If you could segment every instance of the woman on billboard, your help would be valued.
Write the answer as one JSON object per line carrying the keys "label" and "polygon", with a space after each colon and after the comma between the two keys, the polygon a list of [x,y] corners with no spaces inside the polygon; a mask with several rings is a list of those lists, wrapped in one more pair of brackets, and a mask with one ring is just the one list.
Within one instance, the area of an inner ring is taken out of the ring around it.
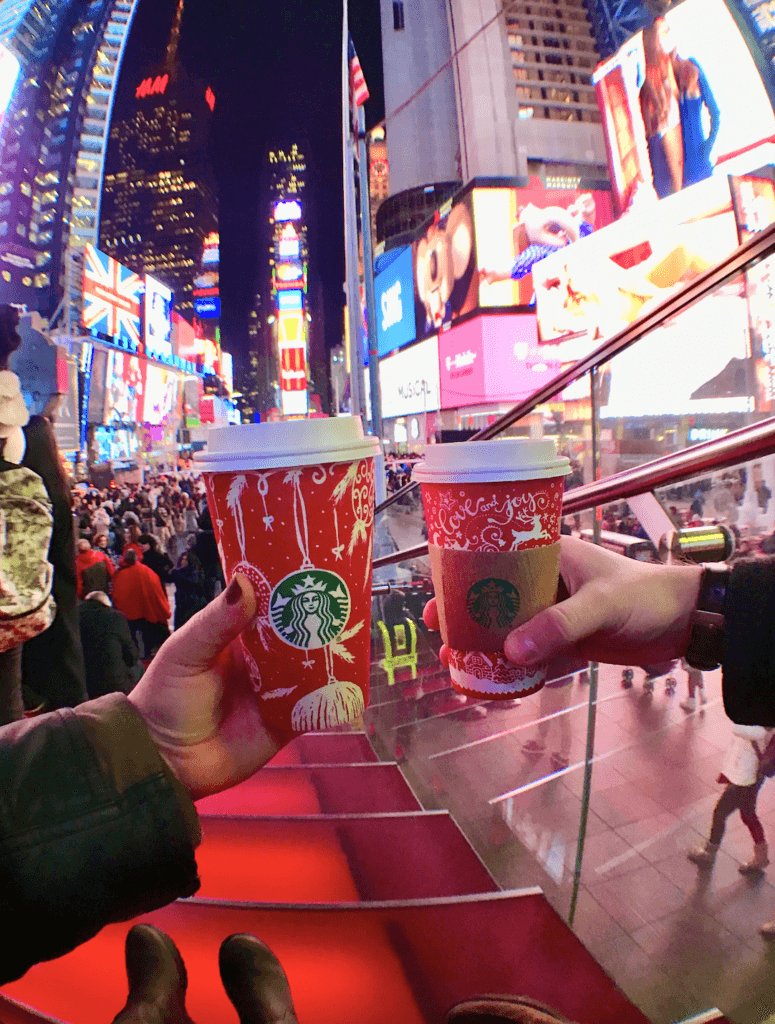
{"label": "woman on billboard", "polygon": [[[711,175],[713,167],[710,161],[710,154],[719,130],[719,110],[702,69],[695,60],[679,58],[666,18],[658,17],[651,26],[643,30],[643,45],[645,64],[644,82],[640,90],[640,105],[645,128],[655,190],[661,199]],[[703,123],[703,109],[708,111],[710,130],[706,139]]]}

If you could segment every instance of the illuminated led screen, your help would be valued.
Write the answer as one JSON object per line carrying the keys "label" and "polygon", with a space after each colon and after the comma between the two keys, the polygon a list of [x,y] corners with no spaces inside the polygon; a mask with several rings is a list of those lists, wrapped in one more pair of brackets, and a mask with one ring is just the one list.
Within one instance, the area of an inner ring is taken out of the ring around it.
{"label": "illuminated led screen", "polygon": [[302,215],[301,203],[295,200],[289,201],[282,201],[275,204],[274,211],[274,221],[279,222],[294,221],[300,219]]}
{"label": "illuminated led screen", "polygon": [[685,0],[631,39],[611,58],[600,66],[593,75],[607,139],[613,186],[619,210],[675,193],[712,175],[734,157],[770,138],[775,132],[775,116],[763,82],[749,50],[724,0]]}
{"label": "illuminated led screen", "polygon": [[106,406],[108,423],[136,423],[143,422],[143,412],[147,359],[119,351],[111,351],[109,355],[106,380]]}
{"label": "illuminated led screen", "polygon": [[283,311],[288,311],[301,310],[303,303],[303,294],[301,290],[295,289],[293,290],[283,290],[279,291],[277,296],[278,308]]}
{"label": "illuminated led screen", "polygon": [[474,187],[443,208],[412,247],[412,269],[415,309],[415,336],[419,339],[433,334],[481,307],[507,309],[534,306],[533,267],[543,259],[609,224],[614,219],[610,193],[603,190],[567,189],[547,189],[534,177],[528,186]]}
{"label": "illuminated led screen", "polygon": [[168,368],[149,363],[147,367],[143,418],[144,422],[153,425],[160,425],[166,422],[177,409],[178,399],[178,374]]}
{"label": "illuminated led screen", "polygon": [[172,356],[173,352],[171,337],[171,314],[173,293],[169,288],[151,276],[146,275],[145,282],[144,312],[145,322],[145,344],[147,352],[151,355],[159,355]]}

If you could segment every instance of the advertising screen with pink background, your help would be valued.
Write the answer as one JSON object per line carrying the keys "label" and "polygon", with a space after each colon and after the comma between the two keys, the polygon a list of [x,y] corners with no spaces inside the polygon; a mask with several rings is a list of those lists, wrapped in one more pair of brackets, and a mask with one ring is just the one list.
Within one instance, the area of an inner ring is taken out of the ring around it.
{"label": "advertising screen with pink background", "polygon": [[441,408],[454,408],[486,403],[518,401],[528,397],[559,374],[563,365],[559,358],[561,346],[556,346],[551,359],[539,348],[535,316],[531,314],[492,314],[478,317],[441,333],[439,337]]}

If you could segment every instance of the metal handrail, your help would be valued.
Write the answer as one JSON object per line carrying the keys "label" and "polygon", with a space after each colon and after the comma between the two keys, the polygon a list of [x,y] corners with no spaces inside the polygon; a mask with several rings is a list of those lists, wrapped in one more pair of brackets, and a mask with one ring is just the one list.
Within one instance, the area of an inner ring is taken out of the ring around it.
{"label": "metal handrail", "polygon": [[[742,462],[775,454],[775,416],[758,423],[741,428],[724,436],[660,458],[601,480],[575,488],[563,494],[563,515],[584,511],[598,506],[625,499],[677,483],[687,478],[722,469]],[[378,568],[428,554],[428,544],[423,544],[374,559],[373,567]]]}
{"label": "metal handrail", "polygon": [[[602,365],[643,338],[666,321],[682,312],[743,270],[751,262],[765,258],[775,252],[775,223],[743,243],[729,258],[717,266],[706,271],[647,313],[603,343],[586,357],[573,365],[469,439],[470,442],[490,439],[529,414],[538,406],[547,403],[560,392],[591,370]],[[390,496],[375,509],[379,513],[420,485],[414,481]]]}

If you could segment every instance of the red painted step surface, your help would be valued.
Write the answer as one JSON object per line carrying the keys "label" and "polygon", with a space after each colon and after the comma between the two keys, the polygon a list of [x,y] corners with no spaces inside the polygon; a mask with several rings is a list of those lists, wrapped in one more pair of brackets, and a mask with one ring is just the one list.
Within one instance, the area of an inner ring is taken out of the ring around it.
{"label": "red painted step surface", "polygon": [[285,819],[203,818],[203,842],[196,854],[202,886],[196,896],[262,902],[356,902],[363,900],[412,899],[497,891],[497,886],[450,816],[442,811],[409,816],[290,820]]}
{"label": "red painted step surface", "polygon": [[[441,1024],[445,1010],[456,1001],[489,991],[526,995],[549,1003],[579,1024],[648,1024],[647,1020],[623,995],[541,895],[498,894],[475,899],[422,906],[351,909],[274,909],[193,904],[183,900],[143,918],[166,930],[177,943],[186,962],[190,980],[188,1010],[198,1024],[237,1021],[218,979],[217,952],[222,939],[235,932],[249,931],[261,938],[280,956],[290,980],[300,1022],[312,1024]],[[106,928],[95,939],[57,961],[36,966],[22,979],[4,987],[5,993],[74,1024],[107,1024],[127,998],[122,946],[131,922]]]}
{"label": "red painted step surface", "polygon": [[420,806],[395,764],[389,762],[344,767],[332,765],[318,768],[294,767],[266,767],[238,786],[196,802],[200,814],[236,815],[300,815],[385,812],[419,810]]}
{"label": "red painted step surface", "polygon": [[287,745],[268,763],[272,766],[279,766],[293,764],[331,764],[370,763],[379,761],[364,733],[310,733],[296,738]]}

